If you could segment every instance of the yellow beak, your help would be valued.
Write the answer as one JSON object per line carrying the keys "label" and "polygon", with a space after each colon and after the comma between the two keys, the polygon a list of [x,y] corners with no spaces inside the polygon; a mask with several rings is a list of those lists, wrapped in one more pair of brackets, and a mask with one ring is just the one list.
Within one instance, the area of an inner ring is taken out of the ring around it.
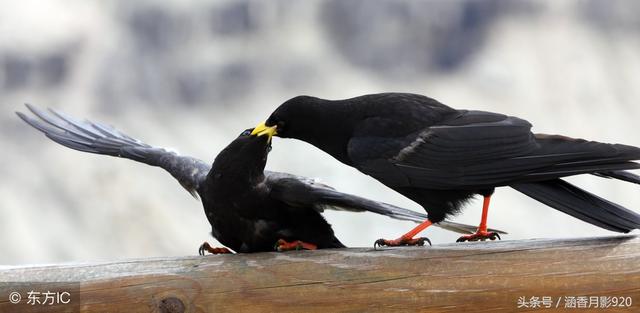
{"label": "yellow beak", "polygon": [[264,122],[256,126],[252,132],[251,135],[255,135],[259,136],[268,135],[270,140],[273,136],[277,135],[277,126],[275,125],[270,127],[266,126]]}

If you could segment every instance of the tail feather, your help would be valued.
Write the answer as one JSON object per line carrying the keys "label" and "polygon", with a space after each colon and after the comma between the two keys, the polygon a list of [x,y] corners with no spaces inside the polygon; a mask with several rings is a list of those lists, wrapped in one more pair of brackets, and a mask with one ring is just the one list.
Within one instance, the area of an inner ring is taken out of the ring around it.
{"label": "tail feather", "polygon": [[518,183],[523,182],[552,180],[561,177],[582,174],[595,174],[602,173],[606,177],[631,177],[626,174],[620,174],[626,170],[640,169],[640,164],[632,161],[640,159],[640,148],[621,144],[609,144],[554,135],[535,134],[535,138],[539,148],[531,154],[514,158],[521,161],[532,160],[539,165],[548,164],[517,178]]}
{"label": "tail feather", "polygon": [[512,184],[511,187],[528,196],[558,210],[591,224],[608,230],[626,233],[636,229],[640,229],[640,215],[628,209],[579,188],[561,179],[555,179],[539,182]]}
{"label": "tail feather", "polygon": [[608,172],[602,172],[594,173],[594,176],[595,175],[607,178],[613,178],[636,184],[640,184],[640,176],[627,171],[610,171]]}
{"label": "tail feather", "polygon": [[552,167],[548,169],[538,171],[524,176],[519,179],[521,181],[544,181],[560,177],[584,174],[611,173],[611,175],[599,175],[602,176],[606,176],[614,178],[615,173],[619,173],[628,170],[640,169],[640,164],[634,162],[624,161],[626,162],[610,163],[609,164],[603,163],[599,163],[577,166]]}

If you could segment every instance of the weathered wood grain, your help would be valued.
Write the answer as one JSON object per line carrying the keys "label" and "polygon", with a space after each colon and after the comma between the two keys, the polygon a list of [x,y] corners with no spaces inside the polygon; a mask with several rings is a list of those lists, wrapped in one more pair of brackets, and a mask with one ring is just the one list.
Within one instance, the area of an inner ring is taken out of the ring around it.
{"label": "weathered wood grain", "polygon": [[[381,251],[363,248],[277,253],[130,260],[100,263],[10,268],[0,269],[0,281],[10,282],[54,281],[61,285],[80,281],[80,307],[83,312],[177,312],[182,308],[187,312],[346,312],[405,311],[463,312],[474,311],[537,311],[542,309],[518,308],[519,296],[528,300],[532,297],[552,297],[554,309],[558,300],[560,310],[565,308],[565,297],[623,296],[632,298],[631,308],[608,308],[606,312],[640,312],[640,238],[631,236],[596,238],[481,242],[410,248],[387,248]],[[0,286],[0,312],[15,312],[17,306],[7,302],[8,287]],[[579,312],[588,311],[584,309],[572,309]]]}

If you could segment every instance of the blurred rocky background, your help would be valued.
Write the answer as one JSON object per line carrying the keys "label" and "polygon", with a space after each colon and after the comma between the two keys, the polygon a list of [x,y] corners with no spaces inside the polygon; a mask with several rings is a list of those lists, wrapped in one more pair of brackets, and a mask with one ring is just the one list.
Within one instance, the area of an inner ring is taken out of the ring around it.
{"label": "blurred rocky background", "polygon": [[[166,172],[134,162],[72,151],[53,143],[21,121],[13,114],[26,102],[105,122],[153,145],[166,147],[209,161],[242,130],[262,121],[278,104],[295,95],[305,94],[334,99],[386,91],[405,91],[429,95],[453,107],[504,112],[526,118],[535,125],[535,132],[556,133],[602,141],[640,145],[640,2],[631,0],[538,1],[534,0],[447,1],[345,0],[309,1],[282,0],[194,1],[147,1],[26,0],[1,2],[0,20],[0,265],[196,254],[198,246],[206,239],[213,243],[202,208]],[[341,190],[419,210],[419,206],[306,144],[277,138],[267,168],[318,178]],[[511,232],[504,239],[606,235],[612,234],[553,210],[507,188],[498,189],[489,217],[489,225]],[[371,246],[376,238],[398,236],[414,225],[365,214],[327,213],[340,239],[350,246]],[[637,186],[588,176],[570,179],[586,189],[640,212],[640,191]],[[475,201],[455,220],[477,225],[481,202]],[[436,243],[453,242],[458,235],[432,228],[425,233]]]}

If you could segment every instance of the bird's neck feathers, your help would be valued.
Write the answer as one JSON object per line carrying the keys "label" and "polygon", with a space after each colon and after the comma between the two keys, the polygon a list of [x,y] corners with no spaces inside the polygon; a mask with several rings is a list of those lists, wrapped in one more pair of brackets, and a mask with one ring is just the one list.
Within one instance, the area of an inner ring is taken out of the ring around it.
{"label": "bird's neck feathers", "polygon": [[347,104],[341,101],[334,101],[311,97],[303,96],[292,99],[297,102],[296,107],[300,110],[296,110],[291,133],[296,134],[290,138],[293,138],[305,141],[330,154],[341,162],[348,164],[350,163],[347,153],[347,147],[348,141],[353,131],[353,124],[351,120],[353,113],[349,108]]}
{"label": "bird's neck feathers", "polygon": [[206,180],[210,183],[224,188],[229,186],[254,185],[264,180],[264,170],[266,163],[266,155],[254,154],[253,152],[243,151],[236,152],[232,151],[222,151],[216,158]]}
{"label": "bird's neck feathers", "polygon": [[249,189],[265,180],[264,171],[264,167],[253,166],[246,164],[228,164],[224,166],[220,166],[215,164],[206,179],[208,185],[218,190],[232,190],[235,192],[241,189]]}

